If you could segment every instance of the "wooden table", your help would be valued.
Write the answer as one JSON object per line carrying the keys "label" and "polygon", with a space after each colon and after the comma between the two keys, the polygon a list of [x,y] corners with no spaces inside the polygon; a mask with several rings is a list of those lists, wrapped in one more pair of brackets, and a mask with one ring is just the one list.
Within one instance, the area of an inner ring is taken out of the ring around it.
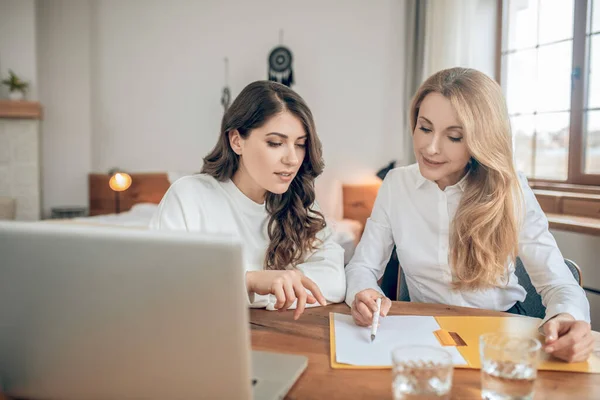
{"label": "wooden table", "polygon": [[[391,387],[391,370],[349,370],[331,369],[330,364],[329,333],[329,312],[350,314],[350,308],[344,304],[337,304],[324,307],[307,309],[298,321],[294,321],[292,311],[278,312],[255,309],[250,310],[252,344],[253,349],[306,355],[309,359],[307,369],[289,392],[287,399],[388,399],[392,398]],[[536,399],[600,399],[600,374],[569,373],[565,372],[539,371],[536,386]],[[510,316],[510,314],[486,310],[431,304],[394,302],[389,315],[464,316]],[[456,368],[454,372],[452,395],[452,399],[481,399],[479,370]]]}

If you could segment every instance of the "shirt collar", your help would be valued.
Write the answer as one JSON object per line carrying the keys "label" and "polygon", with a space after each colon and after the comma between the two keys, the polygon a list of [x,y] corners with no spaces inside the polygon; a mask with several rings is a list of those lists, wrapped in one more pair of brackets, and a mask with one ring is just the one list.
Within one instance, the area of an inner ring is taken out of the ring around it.
{"label": "shirt collar", "polygon": [[[448,188],[456,187],[462,191],[463,192],[465,191],[467,183],[468,176],[470,175],[470,168],[465,175],[461,179],[461,180],[454,185],[447,187]],[[428,180],[421,175],[419,168],[417,163],[416,172],[417,172],[416,187],[418,189],[422,187]]]}
{"label": "shirt collar", "polygon": [[419,169],[418,165],[417,164],[416,173],[417,171],[416,188],[418,189],[422,187],[425,183],[428,180],[422,176]]}
{"label": "shirt collar", "polygon": [[470,175],[470,168],[465,175],[455,186],[456,186],[463,192],[465,191],[467,183],[468,176]]}

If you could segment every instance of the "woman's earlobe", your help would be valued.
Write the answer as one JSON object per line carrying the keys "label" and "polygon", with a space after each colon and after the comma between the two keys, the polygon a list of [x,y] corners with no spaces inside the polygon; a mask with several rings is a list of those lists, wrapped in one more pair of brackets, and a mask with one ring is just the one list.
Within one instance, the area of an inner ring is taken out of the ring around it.
{"label": "woman's earlobe", "polygon": [[242,153],[241,141],[242,139],[237,130],[232,130],[228,132],[228,134],[229,142],[232,149],[237,155],[241,155]]}

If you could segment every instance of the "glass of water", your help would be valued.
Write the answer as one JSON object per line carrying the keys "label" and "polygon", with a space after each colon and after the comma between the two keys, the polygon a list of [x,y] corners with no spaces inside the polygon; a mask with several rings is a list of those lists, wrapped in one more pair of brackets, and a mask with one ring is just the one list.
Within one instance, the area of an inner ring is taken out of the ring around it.
{"label": "glass of water", "polygon": [[392,388],[394,400],[416,400],[450,399],[450,393],[452,385],[453,365],[451,355],[443,349],[438,347],[418,345],[420,346],[403,346],[395,348],[392,352],[393,375]]}
{"label": "glass of water", "polygon": [[489,333],[480,336],[481,382],[482,390],[482,399],[493,400],[533,400],[535,380],[537,376],[537,369],[541,344],[538,339],[503,333]]}

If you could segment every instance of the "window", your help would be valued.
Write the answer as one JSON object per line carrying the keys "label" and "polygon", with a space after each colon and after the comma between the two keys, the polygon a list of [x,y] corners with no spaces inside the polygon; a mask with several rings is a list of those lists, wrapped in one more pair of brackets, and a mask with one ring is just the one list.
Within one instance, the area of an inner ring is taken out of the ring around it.
{"label": "window", "polygon": [[600,0],[503,0],[502,17],[501,82],[505,94],[513,132],[516,166],[532,180],[580,184],[600,185]]}

